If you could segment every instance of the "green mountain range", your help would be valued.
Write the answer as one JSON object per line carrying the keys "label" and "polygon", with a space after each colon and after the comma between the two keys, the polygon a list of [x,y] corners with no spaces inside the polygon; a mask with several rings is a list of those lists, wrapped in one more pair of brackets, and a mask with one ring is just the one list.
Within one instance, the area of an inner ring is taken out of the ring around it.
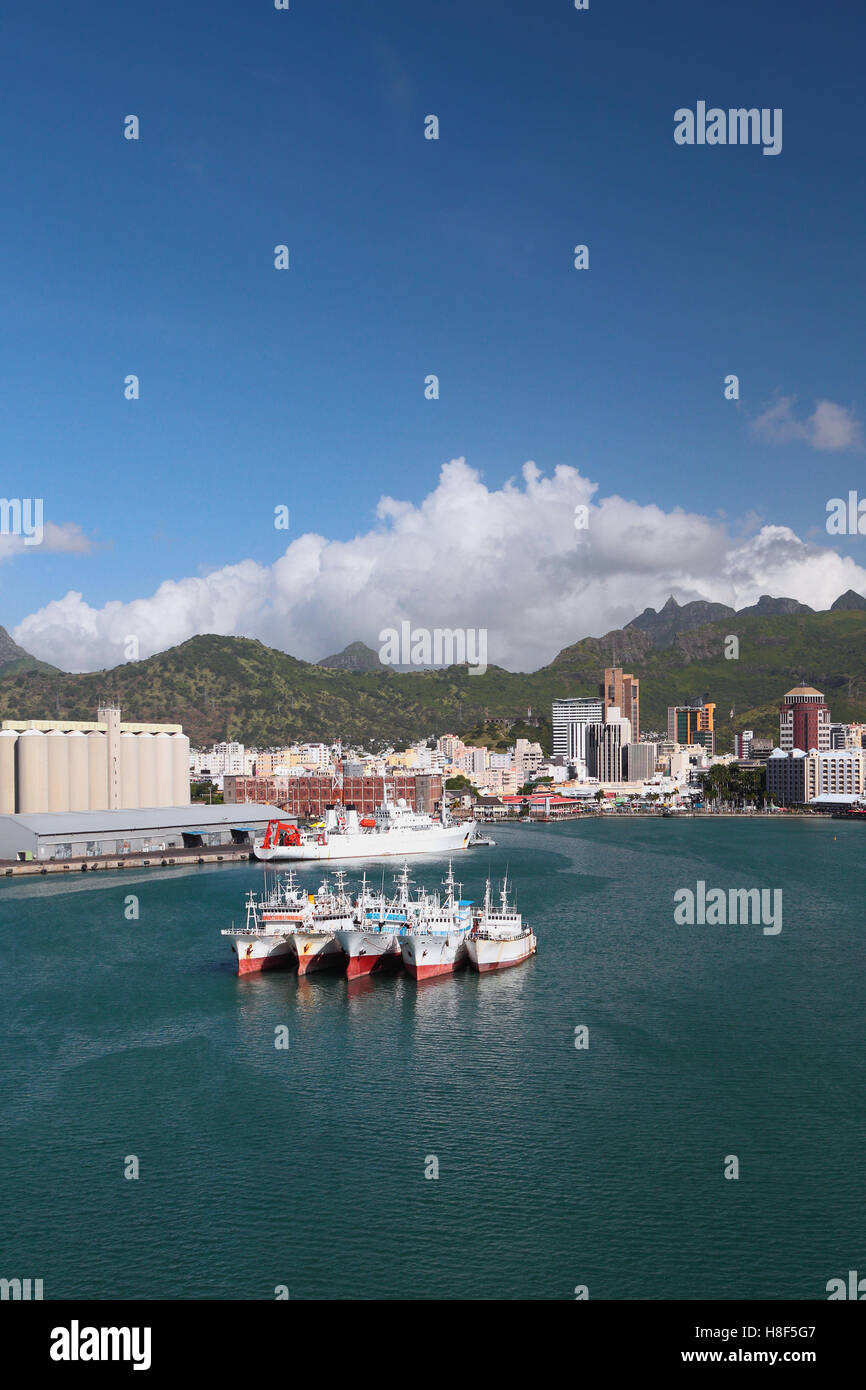
{"label": "green mountain range", "polygon": [[33,657],[17,644],[13,640],[5,628],[0,625],[0,678],[20,672],[32,670],[40,670],[48,673],[58,671],[58,668],[52,666]]}
{"label": "green mountain range", "polygon": [[[0,667],[0,718],[92,718],[100,698],[116,698],[129,720],[180,722],[196,747],[229,737],[266,748],[295,740],[342,740],[374,749],[448,731],[462,732],[532,713],[549,724],[552,699],[597,693],[605,665],[620,665],[641,679],[642,731],[666,731],[666,707],[704,697],[716,701],[717,748],[727,749],[731,731],[752,728],[761,736],[777,736],[779,700],[790,687],[804,680],[824,692],[835,720],[866,720],[866,599],[849,592],[825,612],[814,612],[792,600],[766,599],[739,613],[720,605],[666,603],[657,615],[651,608],[626,627],[564,648],[550,664],[532,673],[515,673],[491,666],[484,675],[470,675],[466,667],[402,673],[381,666],[374,650],[359,642],[319,664],[303,662],[251,639],[204,634],[150,658],[97,673],[69,674],[35,661],[1,632],[15,651]],[[725,657],[733,635],[739,643],[737,658]],[[539,731],[549,748],[549,727]]]}

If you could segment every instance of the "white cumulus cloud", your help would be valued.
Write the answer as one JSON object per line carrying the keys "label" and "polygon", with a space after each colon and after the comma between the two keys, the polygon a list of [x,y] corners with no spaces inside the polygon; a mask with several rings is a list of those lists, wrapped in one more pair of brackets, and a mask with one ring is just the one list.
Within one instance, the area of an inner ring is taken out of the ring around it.
{"label": "white cumulus cloud", "polygon": [[[415,628],[482,628],[488,631],[488,663],[527,671],[547,662],[566,644],[622,626],[647,606],[660,607],[672,591],[680,603],[701,598],[743,608],[767,593],[825,608],[847,588],[866,593],[866,571],[849,558],[802,540],[787,527],[764,526],[751,537],[733,539],[721,521],[598,493],[598,486],[572,467],[562,465],[546,477],[533,462],[524,465],[521,479],[493,489],[460,457],[444,465],[435,488],[418,504],[383,496],[374,528],[347,541],[309,533],[296,538],[270,567],[250,560],[195,577],[163,582],[150,596],[92,607],[79,592],[70,592],[27,617],[14,629],[15,640],[37,656],[68,669],[92,670],[120,663],[128,637],[136,636],[142,658],[204,632],[250,636],[307,660],[315,660],[359,639],[377,648],[379,632],[408,620]],[[586,529],[574,528],[576,506],[587,508]]]}
{"label": "white cumulus cloud", "polygon": [[56,553],[87,553],[93,548],[93,544],[76,523],[60,523],[46,522],[40,528],[34,525],[34,516],[25,514],[27,534],[0,530],[0,562],[21,554]]}
{"label": "white cumulus cloud", "polygon": [[853,411],[828,400],[819,400],[810,416],[797,420],[794,411],[796,396],[782,396],[775,401],[752,422],[752,432],[773,443],[805,442],[818,451],[839,450],[857,447],[861,439],[860,426]]}

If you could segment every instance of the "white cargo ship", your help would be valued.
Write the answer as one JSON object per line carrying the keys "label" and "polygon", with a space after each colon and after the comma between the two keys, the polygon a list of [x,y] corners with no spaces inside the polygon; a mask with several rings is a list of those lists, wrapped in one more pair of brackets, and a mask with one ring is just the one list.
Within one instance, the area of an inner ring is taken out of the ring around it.
{"label": "white cargo ship", "polygon": [[530,928],[524,926],[521,915],[508,904],[507,875],[503,882],[498,909],[492,905],[490,882],[488,878],[482,909],[474,919],[472,929],[466,944],[469,963],[480,972],[485,972],[518,964],[536,952],[537,946],[536,938]]}
{"label": "white cargo ship", "polygon": [[415,811],[402,799],[394,803],[387,800],[370,817],[359,817],[356,809],[339,805],[327,811],[324,823],[320,828],[306,830],[278,819],[269,822],[265,835],[254,843],[254,854],[261,860],[336,860],[390,856],[404,857],[425,853],[448,853],[468,847],[477,830],[476,821],[453,824],[444,807],[438,822],[425,813]]}

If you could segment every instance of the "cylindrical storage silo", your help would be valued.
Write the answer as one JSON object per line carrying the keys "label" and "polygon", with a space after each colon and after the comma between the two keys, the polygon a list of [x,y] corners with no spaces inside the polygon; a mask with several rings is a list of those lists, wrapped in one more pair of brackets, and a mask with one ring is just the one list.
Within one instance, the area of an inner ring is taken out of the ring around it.
{"label": "cylindrical storage silo", "polygon": [[69,781],[68,748],[66,734],[53,728],[46,734],[48,797],[47,811],[52,812],[69,812]]}
{"label": "cylindrical storage silo", "polygon": [[127,731],[120,734],[120,804],[122,808],[134,809],[140,806],[138,735]]}
{"label": "cylindrical storage silo", "polygon": [[86,737],[81,730],[72,730],[66,736],[68,751],[69,777],[69,811],[85,811],[89,809],[88,748]]}
{"label": "cylindrical storage silo", "polygon": [[28,729],[22,733],[16,743],[18,794],[18,809],[21,814],[46,812],[48,804],[48,792],[46,735],[38,730]]}
{"label": "cylindrical storage silo", "polygon": [[150,733],[141,733],[137,735],[139,752],[139,805],[144,808],[153,807],[156,803],[156,761],[155,736]]}
{"label": "cylindrical storage silo", "polygon": [[173,777],[172,782],[172,797],[171,804],[178,806],[190,805],[190,774],[189,770],[190,748],[189,738],[183,734],[171,735]]}
{"label": "cylindrical storage silo", "polygon": [[19,734],[13,730],[1,730],[0,735],[0,814],[14,814],[16,809],[16,782],[15,747]]}
{"label": "cylindrical storage silo", "polygon": [[99,811],[108,809],[108,751],[106,735],[98,730],[92,730],[86,735],[88,764],[88,809]]}
{"label": "cylindrical storage silo", "polygon": [[156,769],[155,806],[165,807],[172,804],[173,777],[171,736],[165,733],[161,733],[154,736]]}

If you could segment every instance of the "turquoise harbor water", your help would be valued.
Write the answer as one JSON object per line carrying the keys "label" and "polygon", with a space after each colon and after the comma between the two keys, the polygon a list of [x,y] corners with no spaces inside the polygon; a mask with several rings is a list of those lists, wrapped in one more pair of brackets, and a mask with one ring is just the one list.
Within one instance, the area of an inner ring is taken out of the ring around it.
{"label": "turquoise harbor water", "polygon": [[[866,1266],[863,1190],[866,983],[862,897],[866,831],[840,822],[620,820],[494,829],[498,847],[459,856],[466,895],[479,895],[487,867],[499,875],[506,862],[539,940],[539,955],[515,970],[479,977],[466,973],[418,986],[402,977],[347,984],[341,976],[270,973],[238,980],[221,927],[242,919],[243,892],[261,881],[255,864],[0,882],[3,1001],[0,1276],[43,1278],[46,1297],[269,1299],[284,1284],[293,1298],[571,1298],[582,1283],[592,1299],[826,1298],[826,1280]],[[782,888],[783,929],[769,937],[757,926],[676,926],[672,893],[700,880],[709,886]],[[428,859],[412,865],[415,880],[433,887],[445,865]],[[140,920],[123,917],[128,894],[140,897]],[[274,1048],[275,1027],[289,1026],[289,1051]],[[139,1180],[123,1178],[125,1156],[140,1160]],[[726,1155],[739,1158],[739,1180],[723,1178]],[[573,1046],[579,1025],[589,1027],[589,1050]],[[439,1180],[423,1176],[429,1155],[439,1158]],[[302,881],[317,885],[320,871],[304,867]]]}

